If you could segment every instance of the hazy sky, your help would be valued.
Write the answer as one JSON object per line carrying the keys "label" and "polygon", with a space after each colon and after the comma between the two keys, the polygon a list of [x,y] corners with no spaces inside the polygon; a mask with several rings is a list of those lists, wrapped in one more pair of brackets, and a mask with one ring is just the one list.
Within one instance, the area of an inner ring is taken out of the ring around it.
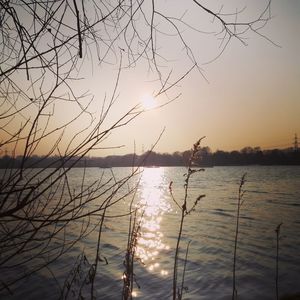
{"label": "hazy sky", "polygon": [[[115,145],[126,144],[125,149],[112,151],[116,154],[132,152],[135,140],[137,153],[149,148],[165,126],[165,131],[156,149],[159,152],[172,152],[176,150],[182,151],[189,148],[200,136],[207,136],[203,144],[215,149],[227,150],[240,149],[245,146],[260,146],[264,149],[279,146],[288,146],[292,145],[294,134],[300,134],[300,0],[289,0],[285,1],[275,0],[272,3],[272,12],[273,18],[262,32],[281,47],[275,46],[258,36],[250,35],[246,47],[233,40],[219,59],[207,65],[202,66],[208,82],[196,71],[181,82],[178,91],[183,94],[179,99],[165,107],[147,112],[137,120],[111,137],[107,144]],[[138,70],[122,73],[123,82],[119,90],[121,106],[123,100],[127,105],[129,99],[133,103],[144,95],[152,93],[151,76],[147,77],[145,70],[137,68]],[[209,60],[215,55],[218,44],[199,39],[199,43],[190,36],[195,53],[201,64]],[[249,8],[255,17],[261,8],[262,1],[253,1],[253,7]],[[183,69],[183,64],[175,59],[174,68]]]}
{"label": "hazy sky", "polygon": [[[148,150],[165,127],[164,133],[155,149],[158,153],[188,150],[199,137],[206,136],[203,145],[208,146],[213,150],[238,150],[246,146],[260,146],[264,149],[276,147],[287,147],[292,145],[295,132],[300,136],[300,0],[273,0],[271,8],[273,17],[261,32],[280,46],[278,47],[256,34],[246,34],[247,47],[233,39],[219,58],[208,64],[219,52],[220,41],[216,35],[199,33],[182,25],[181,32],[193,51],[194,56],[202,70],[202,74],[195,69],[169,93],[170,98],[182,94],[178,99],[161,108],[148,111],[126,126],[111,134],[107,140],[103,143],[103,147],[126,145],[119,149],[95,151],[91,155],[125,154],[133,152],[135,143],[137,153]],[[112,109],[107,121],[112,122],[145,97],[158,91],[157,73],[150,72],[147,65],[141,61],[136,67],[122,70],[120,83],[118,89],[118,99]],[[74,82],[74,89],[80,92],[87,90],[94,95],[95,100],[91,109],[96,115],[100,110],[103,99],[111,95],[118,68],[117,64],[92,65],[85,61],[78,76],[87,79]],[[158,51],[166,59],[157,59],[164,76],[171,71],[173,80],[183,75],[192,64],[186,59],[185,52],[179,40],[173,36],[175,32],[161,19],[157,18],[154,23],[160,31],[164,31],[167,35],[157,35]],[[220,27],[211,18],[199,13],[192,1],[167,0],[158,2],[162,11],[168,16],[180,17],[187,10],[184,17],[194,27],[205,32],[216,32]],[[268,1],[261,0],[241,1],[217,1],[200,1],[218,12],[223,5],[222,12],[235,12],[236,6],[239,10],[244,7],[244,2],[248,4],[245,10],[238,17],[237,21],[256,19]],[[73,126],[66,136],[70,138],[88,124],[81,120],[79,124]],[[57,105],[57,122],[72,113]],[[169,100],[163,95],[156,100],[158,105]]]}

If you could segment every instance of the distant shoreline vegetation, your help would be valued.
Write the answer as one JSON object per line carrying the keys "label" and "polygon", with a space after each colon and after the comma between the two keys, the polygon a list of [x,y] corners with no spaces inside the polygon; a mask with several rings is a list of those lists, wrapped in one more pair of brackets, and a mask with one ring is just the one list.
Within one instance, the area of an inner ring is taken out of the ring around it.
{"label": "distant shoreline vegetation", "polygon": [[[173,154],[163,153],[157,153],[153,151],[148,151],[141,155],[130,154],[118,156],[114,155],[103,157],[85,157],[80,159],[79,157],[66,157],[52,156],[48,157],[40,156],[34,156],[27,158],[23,167],[30,168],[60,167],[61,164],[65,167],[98,167],[102,168],[119,167],[126,167],[142,165],[143,166],[187,166],[191,152],[191,149],[183,152],[174,152]],[[261,165],[300,165],[300,153],[299,149],[287,148],[289,149],[282,149],[262,150],[258,147],[246,147],[238,151],[225,151],[219,150],[212,152],[209,147],[202,147],[195,165],[202,167],[225,166]],[[22,161],[22,156],[13,157],[6,155],[0,157],[0,168],[20,168]]]}

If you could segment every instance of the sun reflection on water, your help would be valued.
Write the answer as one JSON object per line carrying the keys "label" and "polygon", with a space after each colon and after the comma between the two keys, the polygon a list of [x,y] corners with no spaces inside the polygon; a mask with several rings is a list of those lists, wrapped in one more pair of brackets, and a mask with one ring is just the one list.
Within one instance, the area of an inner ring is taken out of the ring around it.
{"label": "sun reflection on water", "polygon": [[166,189],[169,185],[165,181],[164,172],[164,168],[145,168],[141,179],[140,188],[140,200],[138,204],[142,211],[141,230],[137,243],[136,254],[148,270],[157,272],[163,276],[168,275],[168,271],[162,269],[160,263],[157,261],[159,253],[164,250],[169,250],[169,246],[163,242],[163,234],[161,231],[161,222],[165,213],[171,210],[171,207],[166,196]]}

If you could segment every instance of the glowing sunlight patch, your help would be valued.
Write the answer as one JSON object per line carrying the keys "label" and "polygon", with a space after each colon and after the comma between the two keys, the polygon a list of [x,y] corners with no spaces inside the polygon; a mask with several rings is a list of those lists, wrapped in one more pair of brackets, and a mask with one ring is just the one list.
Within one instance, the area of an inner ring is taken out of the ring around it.
{"label": "glowing sunlight patch", "polygon": [[137,297],[138,295],[136,291],[133,291],[132,293],[132,297]]}
{"label": "glowing sunlight patch", "polygon": [[157,106],[157,102],[155,98],[152,96],[148,94],[149,95],[144,95],[141,99],[141,103],[143,107],[145,110],[149,110],[155,108]]}

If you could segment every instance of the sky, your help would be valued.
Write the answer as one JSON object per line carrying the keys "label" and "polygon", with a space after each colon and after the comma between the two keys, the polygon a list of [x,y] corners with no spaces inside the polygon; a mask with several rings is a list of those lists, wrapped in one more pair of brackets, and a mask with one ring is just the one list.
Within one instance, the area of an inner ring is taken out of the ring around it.
{"label": "sky", "polygon": [[[274,42],[277,46],[258,36],[250,35],[246,47],[234,40],[230,43],[223,54],[214,62],[208,64],[204,63],[212,58],[217,48],[215,43],[208,43],[203,45],[203,41],[193,42],[196,55],[200,52],[199,59],[206,79],[196,70],[181,82],[177,92],[181,92],[181,97],[163,108],[149,111],[115,135],[111,135],[111,143],[115,145],[125,144],[125,148],[113,150],[114,154],[130,153],[134,150],[138,153],[148,149],[153,145],[164,128],[164,132],[154,151],[160,152],[167,152],[182,151],[190,148],[197,139],[205,135],[202,146],[208,146],[214,151],[218,149],[227,150],[239,150],[246,146],[259,146],[263,149],[292,146],[295,134],[300,134],[300,1],[294,0],[283,1],[273,0],[271,8],[272,18],[262,32]],[[137,71],[130,75],[124,74],[126,83],[125,92],[120,88],[120,95],[125,97],[141,98],[144,94],[152,94],[151,85],[146,78],[139,82],[143,76]],[[254,16],[262,7],[258,1],[254,1],[254,5],[250,9]],[[179,69],[183,68],[181,61],[177,61],[175,66]]]}
{"label": "sky", "polygon": [[[268,39],[252,33],[246,33],[246,46],[236,39],[232,39],[222,54],[216,59],[220,50],[220,36],[213,33],[219,29],[218,22],[197,9],[190,1],[168,0],[160,1],[157,8],[166,15],[179,18],[185,13],[182,20],[201,31],[200,33],[184,25],[180,24],[180,32],[191,49],[201,71],[194,69],[168,92],[168,96],[162,95],[156,98],[154,103],[146,103],[146,111],[129,124],[111,133],[101,146],[106,149],[93,151],[90,156],[120,155],[135,152],[139,154],[150,149],[160,137],[154,151],[171,153],[189,149],[196,140],[205,136],[202,145],[210,147],[213,151],[220,150],[239,150],[247,146],[255,147],[259,146],[263,149],[291,147],[296,133],[300,139],[300,0],[273,0],[271,6],[272,18],[261,31]],[[118,97],[107,118],[107,124],[111,124],[137,103],[143,103],[156,94],[160,87],[155,69],[151,71],[146,61],[140,60],[135,67],[122,69],[117,90]],[[90,109],[95,115],[99,114],[104,99],[112,96],[119,65],[114,61],[98,65],[88,58],[82,65],[78,77],[84,79],[74,82],[73,89],[79,93],[87,92],[95,96]],[[171,72],[170,81],[176,82],[193,64],[187,59],[186,52],[169,23],[157,16],[155,27],[166,34],[156,34],[157,46],[157,62],[163,77]],[[200,1],[211,9],[225,13],[231,13],[246,7],[238,16],[237,21],[256,19],[268,1],[255,0],[249,1]],[[88,118],[83,119],[71,126],[65,137],[70,139],[83,128],[89,124]],[[72,115],[72,111],[62,105],[57,104],[55,119],[57,124],[68,115]],[[38,154],[47,153],[47,145],[43,147]],[[152,104],[158,108],[148,109]],[[173,99],[170,103],[164,106],[165,103]]]}

